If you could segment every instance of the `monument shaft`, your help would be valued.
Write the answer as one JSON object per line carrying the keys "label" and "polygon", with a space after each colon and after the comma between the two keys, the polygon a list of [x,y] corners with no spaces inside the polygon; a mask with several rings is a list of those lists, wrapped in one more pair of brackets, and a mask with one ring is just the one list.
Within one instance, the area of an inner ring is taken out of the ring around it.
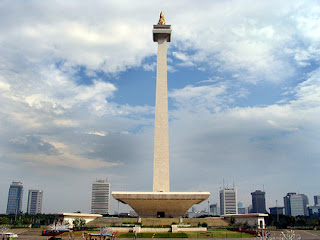
{"label": "monument shaft", "polygon": [[153,181],[153,191],[156,192],[162,191],[165,192],[170,192],[169,164],[169,148],[168,125],[168,107],[167,84],[167,46],[166,48],[167,40],[167,35],[161,35],[157,38],[158,46],[157,64],[156,95],[155,122],[154,152],[154,158]]}
{"label": "monument shaft", "polygon": [[163,13],[161,12],[158,24],[153,26],[153,41],[158,43],[157,68],[156,97],[155,120],[154,158],[153,188],[153,192],[112,192],[112,196],[117,200],[129,205],[138,213],[140,217],[182,217],[188,209],[192,207],[192,205],[201,203],[210,196],[210,192],[170,192],[169,167],[169,154],[168,119],[167,75],[167,48],[166,44],[171,41],[171,25],[166,25]]}

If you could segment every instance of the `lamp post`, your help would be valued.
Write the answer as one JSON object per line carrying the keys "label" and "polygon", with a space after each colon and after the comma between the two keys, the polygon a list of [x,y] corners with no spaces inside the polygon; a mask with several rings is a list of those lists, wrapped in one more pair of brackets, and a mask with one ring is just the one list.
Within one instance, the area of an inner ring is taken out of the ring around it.
{"label": "lamp post", "polygon": [[276,209],[277,219],[277,223],[279,223],[279,217],[277,203],[277,199],[276,201]]}

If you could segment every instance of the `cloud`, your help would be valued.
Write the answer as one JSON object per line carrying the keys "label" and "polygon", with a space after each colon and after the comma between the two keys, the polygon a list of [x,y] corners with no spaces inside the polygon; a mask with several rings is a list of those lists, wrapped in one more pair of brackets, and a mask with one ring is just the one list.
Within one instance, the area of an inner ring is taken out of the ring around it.
{"label": "cloud", "polygon": [[[318,190],[308,184],[315,179],[318,162],[317,157],[320,153],[316,146],[320,143],[318,119],[320,109],[319,69],[308,74],[307,79],[299,84],[291,93],[294,97],[290,100],[286,99],[280,104],[273,104],[265,106],[238,107],[230,107],[229,96],[233,96],[233,100],[237,102],[240,89],[232,88],[228,85],[221,89],[219,84],[200,87],[190,85],[170,93],[170,97],[182,105],[171,113],[170,132],[170,157],[172,165],[171,174],[175,176],[172,187],[175,191],[179,189],[189,190],[190,188],[204,191],[206,189],[218,189],[217,182],[222,186],[222,179],[229,181],[229,185],[235,181],[239,194],[239,199],[249,205],[250,190],[262,189],[262,185],[268,185],[268,207],[273,206],[275,201],[281,199],[289,189],[297,191],[296,187],[291,184],[296,181],[296,175],[308,175],[308,179],[299,181],[300,191],[312,196]],[[217,111],[207,111],[207,109],[214,108],[215,104],[222,107]],[[217,193],[213,192],[213,196],[210,201],[218,202]],[[181,171],[180,165],[188,166]],[[200,187],[200,182],[208,182]],[[185,186],[185,181],[189,182],[189,186]]]}
{"label": "cloud", "polygon": [[[132,90],[135,78],[139,78],[145,85],[134,88],[141,100],[150,89],[144,88],[146,83],[152,85],[154,78],[156,63],[148,60],[155,58],[157,44],[152,42],[151,28],[161,7],[165,13],[167,22],[172,25],[172,41],[168,46],[168,71],[174,80],[169,82],[170,112],[170,149],[172,188],[179,191],[194,189],[216,192],[223,178],[235,181],[242,198],[252,189],[266,183],[278,195],[270,197],[270,201],[280,197],[296,185],[296,176],[307,176],[299,181],[301,189],[307,189],[311,193],[318,191],[310,182],[316,182],[319,151],[319,87],[319,8],[314,1],[276,1],[260,2],[245,0],[240,2],[206,1],[201,4],[193,1],[137,2],[94,2],[90,4],[80,1],[56,2],[2,3],[0,30],[0,154],[2,175],[0,179],[0,188],[6,192],[11,179],[21,180],[29,187],[33,185],[44,189],[48,197],[46,204],[47,211],[65,210],[89,210],[90,184],[93,179],[109,176],[113,189],[134,190],[151,190],[152,180],[153,126],[154,103],[146,100],[146,104],[132,104],[130,91],[123,93],[124,89]],[[263,89],[255,95],[277,96],[266,104],[255,103],[260,96],[254,96],[256,89]],[[58,197],[62,190],[66,194],[62,200]],[[141,73],[142,69],[153,75],[145,75]],[[80,199],[76,204],[71,199]],[[84,188],[76,191],[80,185]]]}

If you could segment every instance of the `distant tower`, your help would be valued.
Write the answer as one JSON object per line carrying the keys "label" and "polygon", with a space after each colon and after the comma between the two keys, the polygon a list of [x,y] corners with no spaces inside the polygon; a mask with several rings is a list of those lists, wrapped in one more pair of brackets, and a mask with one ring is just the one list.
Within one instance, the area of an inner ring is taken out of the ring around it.
{"label": "distant tower", "polygon": [[308,203],[308,199],[306,195],[302,194],[297,194],[293,192],[292,193],[288,193],[284,198],[284,201],[285,215],[298,216],[306,216],[308,215],[308,211],[307,207]]}
{"label": "distant tower", "polygon": [[107,179],[105,180],[96,180],[92,185],[92,194],[91,209],[91,213],[96,214],[109,214],[110,212],[110,183],[108,183]]}
{"label": "distant tower", "polygon": [[42,207],[43,191],[41,190],[29,190],[28,197],[28,199],[27,212],[31,214],[38,214],[42,212]]}
{"label": "distant tower", "polygon": [[221,215],[232,214],[238,214],[237,203],[237,193],[236,189],[232,188],[228,189],[229,188],[225,188],[221,190],[220,191],[220,213]]}
{"label": "distant tower", "polygon": [[242,202],[238,202],[238,214],[246,214],[246,210],[247,210],[244,206],[243,208],[243,203]]}
{"label": "distant tower", "polygon": [[215,204],[211,204],[210,207],[210,213],[212,213],[214,215],[218,215],[217,209],[218,209],[217,203],[213,203]]}
{"label": "distant tower", "polygon": [[265,193],[265,192],[260,190],[256,190],[256,191],[251,193],[252,197],[252,213],[266,213]]}
{"label": "distant tower", "polygon": [[23,190],[23,186],[21,182],[12,182],[9,189],[7,207],[6,214],[19,214],[21,211],[22,213],[22,208]]}
{"label": "distant tower", "polygon": [[320,205],[320,195],[316,195],[315,197],[314,195],[314,205],[316,206]]}

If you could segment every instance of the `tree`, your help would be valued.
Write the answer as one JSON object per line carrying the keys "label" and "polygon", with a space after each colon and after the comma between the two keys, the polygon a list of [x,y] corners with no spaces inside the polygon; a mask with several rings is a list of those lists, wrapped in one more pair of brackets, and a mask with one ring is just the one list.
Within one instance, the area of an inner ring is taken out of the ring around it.
{"label": "tree", "polygon": [[236,222],[236,220],[234,216],[231,216],[230,221],[230,225],[234,225]]}
{"label": "tree", "polygon": [[307,222],[308,221],[304,218],[299,218],[297,222],[299,225],[300,226],[305,226]]}
{"label": "tree", "polygon": [[249,223],[248,222],[247,220],[243,225],[244,228],[246,229],[250,227]]}
{"label": "tree", "polygon": [[73,227],[77,229],[78,229],[82,228],[85,224],[86,223],[84,219],[82,218],[75,218],[72,223],[73,223]]}
{"label": "tree", "polygon": [[289,215],[288,217],[287,215],[287,221],[288,225],[292,225],[296,223],[296,218],[293,216]]}
{"label": "tree", "polygon": [[207,227],[209,225],[205,222],[203,222],[202,225],[202,227]]}
{"label": "tree", "polygon": [[17,219],[13,221],[13,225],[16,226],[20,226],[22,222],[20,219]]}
{"label": "tree", "polygon": [[23,224],[32,224],[32,220],[29,218],[25,218],[22,220]]}
{"label": "tree", "polygon": [[9,219],[8,218],[3,216],[4,217],[0,217],[0,224],[4,224],[3,225],[5,224],[9,224]]}

